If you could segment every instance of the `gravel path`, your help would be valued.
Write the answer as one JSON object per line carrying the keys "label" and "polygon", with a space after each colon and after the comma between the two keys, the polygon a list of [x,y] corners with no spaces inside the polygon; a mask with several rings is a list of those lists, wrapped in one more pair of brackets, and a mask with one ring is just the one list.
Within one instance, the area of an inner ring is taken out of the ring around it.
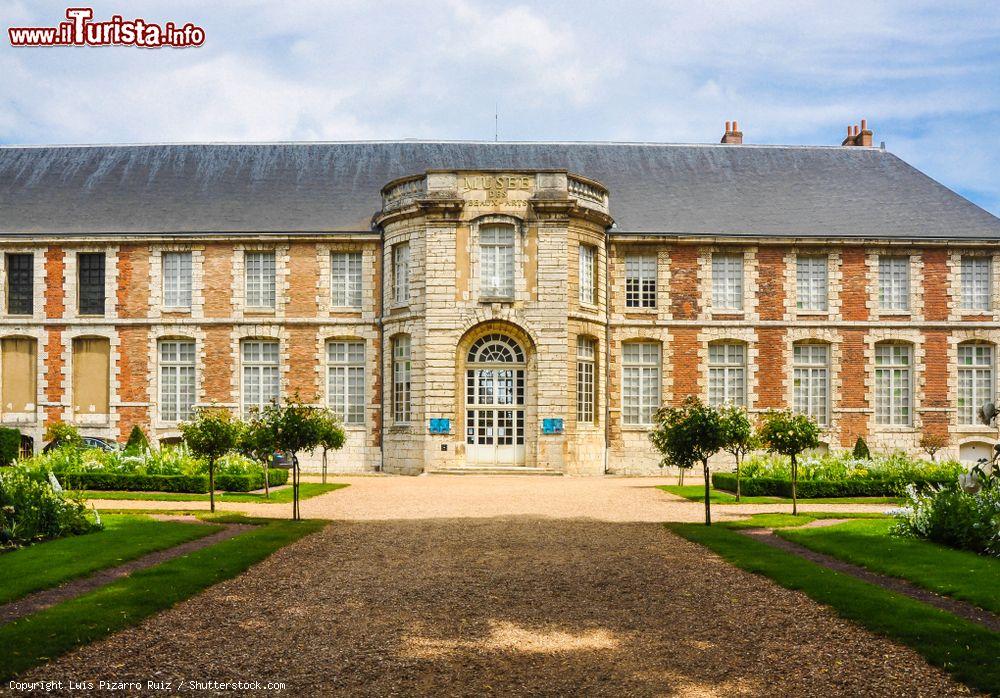
{"label": "gravel path", "polygon": [[700,507],[653,490],[647,480],[440,477],[436,478],[357,478],[348,489],[303,503],[306,517],[321,513],[343,519],[280,551],[243,574],[140,624],[31,672],[23,679],[169,680],[252,680],[286,682],[288,694],[337,695],[810,696],[965,696],[969,693],[912,651],[864,631],[803,596],[740,570],[649,520],[700,514]]}

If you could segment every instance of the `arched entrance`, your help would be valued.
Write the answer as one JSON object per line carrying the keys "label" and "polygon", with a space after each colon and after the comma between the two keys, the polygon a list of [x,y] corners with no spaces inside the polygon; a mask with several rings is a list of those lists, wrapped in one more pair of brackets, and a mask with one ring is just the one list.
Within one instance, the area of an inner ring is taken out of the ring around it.
{"label": "arched entrance", "polygon": [[466,464],[498,466],[525,465],[525,353],[521,346],[509,336],[499,333],[491,333],[480,338],[470,347],[466,360],[465,392]]}

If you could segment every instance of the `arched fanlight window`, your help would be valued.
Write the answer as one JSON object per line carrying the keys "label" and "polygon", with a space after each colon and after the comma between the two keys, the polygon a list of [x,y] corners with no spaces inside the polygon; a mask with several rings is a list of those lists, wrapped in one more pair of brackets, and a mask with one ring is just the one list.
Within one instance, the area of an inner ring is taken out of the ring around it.
{"label": "arched fanlight window", "polygon": [[513,339],[501,334],[489,334],[477,340],[470,349],[466,360],[470,363],[524,363],[524,354],[520,346]]}

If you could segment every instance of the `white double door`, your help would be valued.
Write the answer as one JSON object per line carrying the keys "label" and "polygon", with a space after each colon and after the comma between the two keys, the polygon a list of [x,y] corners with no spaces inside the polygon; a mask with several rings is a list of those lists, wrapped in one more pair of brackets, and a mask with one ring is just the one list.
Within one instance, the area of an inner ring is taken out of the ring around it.
{"label": "white double door", "polygon": [[468,369],[466,377],[466,463],[470,465],[485,465],[500,466],[523,465],[525,461],[524,434],[524,369],[480,366]]}

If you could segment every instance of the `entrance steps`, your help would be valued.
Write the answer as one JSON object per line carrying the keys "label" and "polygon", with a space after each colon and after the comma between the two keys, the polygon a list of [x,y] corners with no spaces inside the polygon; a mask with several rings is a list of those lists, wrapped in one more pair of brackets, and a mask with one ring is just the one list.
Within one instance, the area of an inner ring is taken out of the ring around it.
{"label": "entrance steps", "polygon": [[430,469],[425,472],[429,475],[516,475],[525,476],[529,475],[536,476],[562,476],[563,472],[549,468],[514,466],[455,466]]}

